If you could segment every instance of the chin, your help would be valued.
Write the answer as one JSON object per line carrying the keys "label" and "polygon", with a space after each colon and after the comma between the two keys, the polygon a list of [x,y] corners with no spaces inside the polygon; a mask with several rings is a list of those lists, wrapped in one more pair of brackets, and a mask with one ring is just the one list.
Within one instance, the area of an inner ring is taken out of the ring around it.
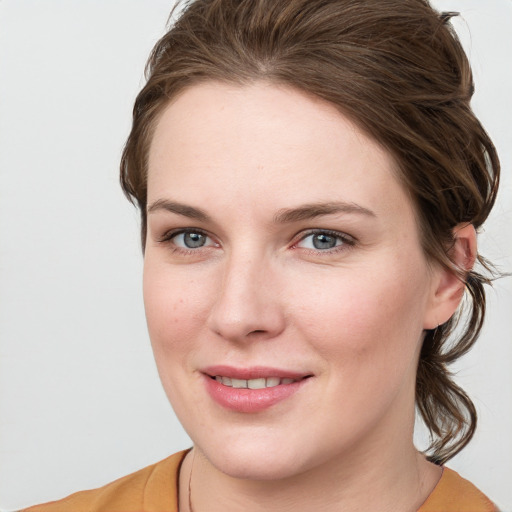
{"label": "chin", "polygon": [[308,461],[307,455],[302,448],[277,442],[274,439],[266,443],[260,442],[248,443],[246,439],[235,442],[225,441],[214,444],[210,441],[204,445],[198,444],[196,446],[209,462],[219,471],[233,478],[261,481],[286,479],[306,471],[316,465],[313,461]]}
{"label": "chin", "polygon": [[235,453],[233,456],[227,455],[222,455],[209,460],[219,471],[233,478],[257,481],[275,481],[285,479],[293,476],[297,474],[297,467],[286,460],[280,459],[274,455],[268,454],[254,458],[251,460],[246,458],[242,459]]}

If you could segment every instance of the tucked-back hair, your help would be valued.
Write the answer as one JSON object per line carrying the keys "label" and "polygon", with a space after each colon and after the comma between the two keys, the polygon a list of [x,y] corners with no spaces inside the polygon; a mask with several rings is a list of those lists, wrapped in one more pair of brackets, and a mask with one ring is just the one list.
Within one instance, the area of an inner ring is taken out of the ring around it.
{"label": "tucked-back hair", "polygon": [[479,265],[484,274],[475,271],[465,272],[455,266],[450,257],[454,228],[462,223],[471,223],[478,229],[486,219],[494,203],[499,179],[499,161],[493,144],[469,106],[474,89],[470,65],[449,20],[455,13],[438,13],[424,0],[195,0],[187,3],[177,21],[155,46],[146,69],[147,83],[138,96],[133,110],[133,125],[122,156],[120,181],[127,196],[141,208],[143,246],[146,236],[147,170],[148,152],[156,122],[170,100],[185,88],[198,83],[212,80],[243,85],[259,80],[293,87],[328,101],[389,150],[397,162],[398,178],[410,194],[415,207],[424,252],[431,262],[449,269],[466,283],[465,299],[457,315],[445,324],[425,333],[417,372],[416,391],[417,408],[431,434],[431,444],[427,451],[428,459],[441,464],[457,453],[471,440],[476,426],[476,409],[464,391],[455,384],[447,367],[471,348],[480,333],[485,312],[484,284],[489,283],[490,264],[478,255]]}

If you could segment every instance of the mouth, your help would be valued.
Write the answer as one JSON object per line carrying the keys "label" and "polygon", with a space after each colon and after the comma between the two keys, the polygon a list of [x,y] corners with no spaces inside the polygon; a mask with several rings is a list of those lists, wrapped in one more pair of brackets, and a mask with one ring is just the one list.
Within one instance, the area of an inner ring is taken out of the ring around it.
{"label": "mouth", "polygon": [[263,411],[281,402],[291,398],[294,394],[300,390],[313,375],[309,373],[301,373],[273,368],[255,367],[246,369],[223,366],[215,366],[202,371],[205,379],[206,389],[213,400],[226,409],[240,413],[254,413]]}
{"label": "mouth", "polygon": [[256,390],[268,388],[271,388],[282,385],[287,385],[309,377],[308,375],[299,379],[273,377],[246,379],[240,379],[217,375],[210,377],[225,386],[240,389],[251,389]]}

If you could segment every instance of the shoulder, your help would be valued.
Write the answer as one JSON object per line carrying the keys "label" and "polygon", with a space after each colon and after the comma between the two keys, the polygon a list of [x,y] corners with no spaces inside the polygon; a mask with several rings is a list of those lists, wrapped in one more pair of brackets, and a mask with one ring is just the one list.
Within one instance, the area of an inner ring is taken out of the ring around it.
{"label": "shoulder", "polygon": [[157,463],[114,481],[100,488],[78,492],[60,500],[28,508],[22,512],[93,512],[177,512],[177,485],[179,468],[186,452],[184,451],[175,454]]}
{"label": "shoulder", "polygon": [[441,478],[431,494],[427,499],[418,512],[498,512],[497,508],[489,498],[478,489],[475,485],[463,478],[456,472],[445,467]]}

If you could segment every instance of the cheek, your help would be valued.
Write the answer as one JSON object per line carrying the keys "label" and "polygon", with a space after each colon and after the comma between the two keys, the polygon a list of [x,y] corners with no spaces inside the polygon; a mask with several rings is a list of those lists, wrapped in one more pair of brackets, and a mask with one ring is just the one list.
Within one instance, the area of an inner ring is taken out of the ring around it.
{"label": "cheek", "polygon": [[407,364],[418,348],[418,344],[421,340],[427,281],[421,271],[411,271],[406,265],[402,268],[389,264],[387,273],[384,261],[377,270],[367,268],[356,271],[352,269],[342,272],[323,283],[317,279],[314,287],[308,287],[312,292],[306,294],[295,291],[290,296],[299,297],[297,306],[302,329],[309,334],[315,345],[316,350],[322,354],[326,360],[335,361],[346,368],[351,367],[360,369],[365,364],[373,370]]}
{"label": "cheek", "polygon": [[[161,382],[169,400],[182,422],[187,422],[191,405],[196,403],[189,396],[190,362],[198,348],[197,340],[205,326],[205,316],[209,308],[208,303],[209,293],[204,280],[193,278],[184,272],[175,269],[171,272],[170,267],[164,263],[155,263],[145,255],[143,290],[147,324],[154,356]],[[200,417],[200,411],[196,411],[196,416]],[[198,406],[192,405],[192,409]]]}
{"label": "cheek", "polygon": [[167,355],[178,356],[181,351],[186,351],[190,349],[190,344],[197,331],[204,323],[205,315],[208,311],[209,297],[207,282],[203,282],[200,278],[186,275],[182,272],[171,272],[169,267],[164,264],[155,264],[146,256],[144,271],[143,292],[146,316],[150,337],[158,364],[159,358]]}

